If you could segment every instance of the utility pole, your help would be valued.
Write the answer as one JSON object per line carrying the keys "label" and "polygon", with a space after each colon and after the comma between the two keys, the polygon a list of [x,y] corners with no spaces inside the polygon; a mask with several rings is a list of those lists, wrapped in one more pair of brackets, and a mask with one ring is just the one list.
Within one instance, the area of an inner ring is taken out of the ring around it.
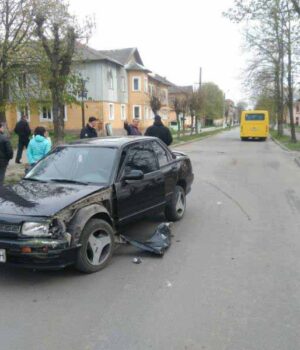
{"label": "utility pole", "polygon": [[85,110],[84,101],[87,97],[87,91],[85,87],[86,81],[86,80],[82,78],[80,82],[80,91],[81,103],[82,121],[82,128],[86,127],[85,126]]}
{"label": "utility pole", "polygon": [[[198,107],[200,107],[198,112],[200,113],[202,101],[201,93],[202,83],[202,67],[200,67],[199,74],[199,79],[198,96]],[[200,129],[199,126],[199,119],[197,119],[201,116],[197,115],[195,117],[195,121],[196,135],[200,130],[201,132],[201,121],[200,124]]]}

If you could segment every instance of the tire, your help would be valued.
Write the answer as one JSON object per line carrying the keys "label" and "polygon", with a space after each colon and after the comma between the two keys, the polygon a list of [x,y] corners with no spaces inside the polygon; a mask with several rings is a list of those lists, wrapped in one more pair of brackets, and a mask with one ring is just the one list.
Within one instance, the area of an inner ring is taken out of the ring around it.
{"label": "tire", "polygon": [[[184,189],[180,186],[177,185],[173,194],[171,202],[166,206],[165,213],[167,220],[172,221],[178,221],[182,219],[185,213],[186,205],[186,195]],[[178,202],[180,201],[181,203]]]}
{"label": "tire", "polygon": [[241,141],[245,141],[249,138],[246,137],[241,137]]}
{"label": "tire", "polygon": [[266,142],[266,137],[262,137],[260,140],[264,142],[265,140]]}
{"label": "tire", "polygon": [[91,219],[86,225],[83,230],[81,236],[80,240],[81,246],[78,253],[75,266],[77,270],[86,273],[93,273],[98,271],[104,268],[109,262],[112,256],[114,249],[114,233],[112,228],[106,221],[99,219]]}

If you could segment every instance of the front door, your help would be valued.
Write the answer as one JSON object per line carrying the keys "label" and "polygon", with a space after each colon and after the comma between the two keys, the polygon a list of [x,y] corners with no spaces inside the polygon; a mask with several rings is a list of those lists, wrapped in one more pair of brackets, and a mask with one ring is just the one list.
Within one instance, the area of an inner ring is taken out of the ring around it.
{"label": "front door", "polygon": [[[139,218],[151,213],[152,212],[162,210],[165,204],[165,187],[164,176],[159,168],[156,156],[149,142],[140,142],[127,148],[124,163],[119,175],[119,178],[116,184],[117,208],[118,223],[123,224]],[[144,178],[141,180],[127,181],[122,180],[122,177],[132,170],[142,170],[144,174]]]}

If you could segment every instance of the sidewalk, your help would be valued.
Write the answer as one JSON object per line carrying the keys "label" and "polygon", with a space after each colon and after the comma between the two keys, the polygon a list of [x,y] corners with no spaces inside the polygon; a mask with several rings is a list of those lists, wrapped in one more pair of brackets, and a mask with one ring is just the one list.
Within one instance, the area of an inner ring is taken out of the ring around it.
{"label": "sidewalk", "polygon": [[5,183],[9,183],[18,181],[19,180],[24,176],[25,172],[25,164],[27,163],[26,150],[23,151],[22,158],[22,164],[17,164],[15,163],[15,159],[17,152],[17,150],[14,150],[14,158],[11,160],[10,160],[6,173],[5,179]]}

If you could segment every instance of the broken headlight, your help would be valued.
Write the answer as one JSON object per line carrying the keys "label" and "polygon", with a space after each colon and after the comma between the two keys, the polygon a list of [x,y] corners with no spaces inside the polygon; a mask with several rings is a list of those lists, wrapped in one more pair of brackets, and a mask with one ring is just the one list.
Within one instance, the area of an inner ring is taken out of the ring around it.
{"label": "broken headlight", "polygon": [[30,237],[50,237],[51,235],[51,233],[49,231],[49,224],[47,223],[27,222],[25,222],[22,227],[22,235]]}

